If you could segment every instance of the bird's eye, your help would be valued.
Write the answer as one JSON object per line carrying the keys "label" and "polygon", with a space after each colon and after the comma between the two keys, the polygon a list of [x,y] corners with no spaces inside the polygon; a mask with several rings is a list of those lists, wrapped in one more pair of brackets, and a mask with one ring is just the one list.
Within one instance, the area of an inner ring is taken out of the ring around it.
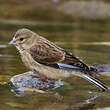
{"label": "bird's eye", "polygon": [[23,38],[18,39],[21,41],[22,41],[25,39]]}

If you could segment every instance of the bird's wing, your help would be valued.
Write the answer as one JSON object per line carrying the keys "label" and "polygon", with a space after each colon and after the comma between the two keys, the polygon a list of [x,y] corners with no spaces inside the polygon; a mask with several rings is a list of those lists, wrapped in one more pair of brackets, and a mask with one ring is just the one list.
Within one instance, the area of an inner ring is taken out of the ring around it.
{"label": "bird's wing", "polygon": [[83,69],[81,70],[85,72],[84,73],[92,75],[95,75],[91,72],[90,71],[89,67],[78,58],[72,54],[71,54],[63,49],[57,46],[49,41],[45,39],[41,39],[35,44],[37,45],[32,46],[30,49],[30,53],[34,60],[42,64],[43,64],[54,67],[61,68],[59,67],[69,69],[74,69],[74,67],[78,67],[78,69]]}
{"label": "bird's wing", "polygon": [[58,63],[59,62],[63,61],[65,57],[65,52],[64,52],[55,46],[51,43],[45,40],[43,41],[35,43],[37,44],[33,46],[30,48],[30,53],[34,60],[40,63],[47,65],[53,65]]}
{"label": "bird's wing", "polygon": [[70,52],[65,51],[65,58],[62,62],[62,63],[74,66],[78,67],[85,73],[90,75],[91,76],[97,77],[95,76],[99,75],[97,69],[93,68],[92,70],[90,67],[87,67],[89,66],[84,63],[78,58],[73,54],[69,53]]}
{"label": "bird's wing", "polygon": [[74,66],[82,68],[82,70],[87,71],[89,71],[89,67],[84,63],[77,57],[71,53],[68,52],[64,50],[65,52],[65,58],[62,62],[62,63]]}

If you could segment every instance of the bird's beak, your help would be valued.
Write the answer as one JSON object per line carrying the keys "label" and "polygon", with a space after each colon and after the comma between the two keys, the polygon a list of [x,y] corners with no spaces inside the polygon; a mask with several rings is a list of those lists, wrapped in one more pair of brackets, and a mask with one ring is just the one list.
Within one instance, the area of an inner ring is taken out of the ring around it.
{"label": "bird's beak", "polygon": [[16,45],[16,41],[12,40],[7,44],[14,45]]}

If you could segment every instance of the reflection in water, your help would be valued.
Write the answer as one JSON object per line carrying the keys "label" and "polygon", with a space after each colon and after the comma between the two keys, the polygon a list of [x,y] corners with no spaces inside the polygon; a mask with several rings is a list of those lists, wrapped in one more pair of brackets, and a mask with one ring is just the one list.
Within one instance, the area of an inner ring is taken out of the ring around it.
{"label": "reflection in water", "polygon": [[95,110],[110,110],[110,108],[108,107],[103,108],[102,109],[100,108]]}
{"label": "reflection in water", "polygon": [[[109,44],[110,38],[109,32],[110,28],[110,24],[109,21],[100,22],[98,21],[87,21],[81,22],[79,21],[72,24],[57,24],[59,25],[43,24],[42,22],[42,25],[38,24],[33,25],[29,24],[12,24],[4,24],[2,23],[3,28],[0,31],[0,83],[0,110],[47,110],[75,110],[75,109],[79,110],[92,109],[96,109],[96,110],[100,108],[110,107],[110,93],[106,92],[102,93],[99,96],[97,89],[92,85],[86,81],[80,78],[75,77],[73,78],[68,78],[63,81],[67,83],[65,85],[61,87],[51,91],[53,93],[45,94],[41,94],[39,93],[31,95],[26,95],[22,97],[16,97],[16,95],[12,92],[11,92],[9,87],[5,84],[2,83],[4,82],[8,82],[12,76],[23,73],[27,71],[28,71],[22,63],[19,54],[15,48],[7,45],[8,43],[12,38],[13,33],[19,28],[24,27],[28,27],[39,34],[45,37],[51,41],[55,42],[60,46],[71,52],[72,52],[83,60],[90,65],[91,64],[96,63],[110,65],[110,48]],[[105,75],[101,77],[107,84],[108,86],[110,83],[110,77]]]}
{"label": "reflection in water", "polygon": [[[97,94],[95,95],[94,95],[87,99],[82,102],[79,103],[74,106],[76,107],[73,107],[73,109],[78,110],[90,110],[94,109],[96,104],[95,105],[94,100],[95,100],[100,96]],[[70,110],[72,110],[71,108]]]}

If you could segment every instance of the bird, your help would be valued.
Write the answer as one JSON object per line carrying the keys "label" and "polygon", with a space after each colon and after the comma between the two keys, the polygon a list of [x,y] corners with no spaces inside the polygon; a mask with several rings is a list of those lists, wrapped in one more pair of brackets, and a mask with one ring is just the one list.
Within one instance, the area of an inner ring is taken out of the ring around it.
{"label": "bird", "polygon": [[21,56],[21,58],[26,67],[37,74],[39,74],[48,78],[57,80],[66,78],[76,76],[83,78],[90,82],[96,86],[101,90],[103,91],[107,91],[108,89],[104,82],[97,77],[97,71],[92,71],[95,69],[92,69],[86,64],[72,53],[69,52],[43,37],[36,33],[26,28],[21,28],[23,29],[18,29],[15,33],[13,39],[8,43],[15,46],[18,50]]}

